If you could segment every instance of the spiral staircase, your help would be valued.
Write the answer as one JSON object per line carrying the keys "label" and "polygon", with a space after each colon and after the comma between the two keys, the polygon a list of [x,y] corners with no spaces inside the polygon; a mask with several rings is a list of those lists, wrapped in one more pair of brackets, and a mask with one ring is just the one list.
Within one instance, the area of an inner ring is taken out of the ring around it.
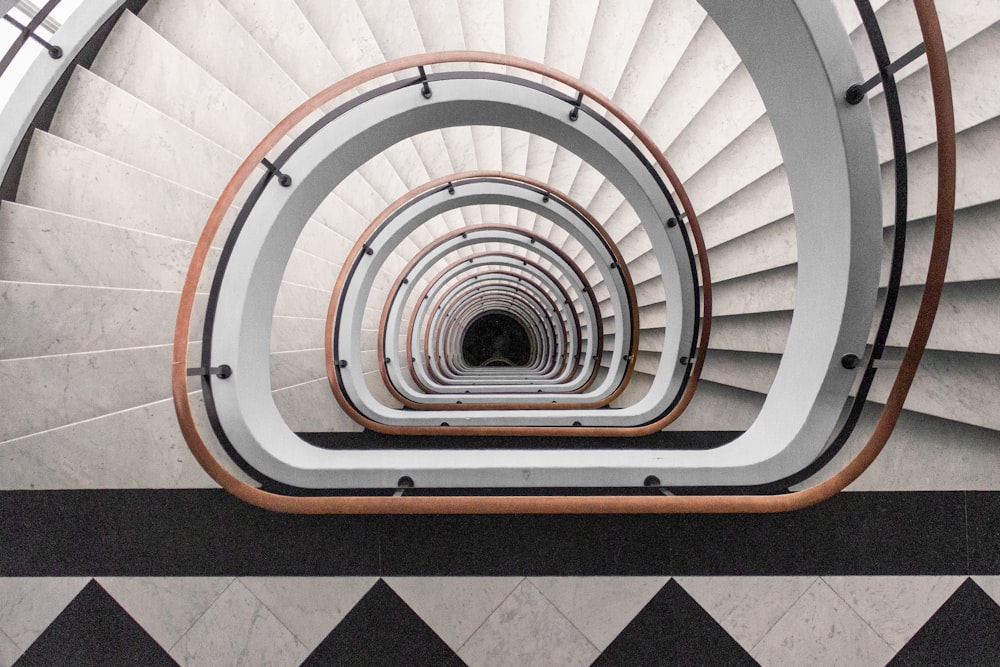
{"label": "spiral staircase", "polygon": [[[514,75],[572,99],[575,91],[539,70],[524,72],[508,61],[461,62],[389,71],[316,106],[300,124],[275,136],[274,149],[237,190],[226,186],[261,141],[293,111],[349,75],[402,58],[437,52],[483,52],[523,58],[578,80],[636,121],[669,163],[677,182],[662,188],[671,201],[685,193],[692,210],[676,201],[675,230],[690,234],[693,284],[710,279],[711,314],[694,306],[683,346],[664,349],[678,311],[669,309],[663,270],[641,215],[606,175],[556,142],[514,127],[459,125],[417,133],[360,162],[304,220],[278,286],[268,337],[270,396],[289,430],[322,447],[401,449],[426,447],[426,435],[407,435],[406,424],[448,423],[458,436],[426,431],[473,450],[510,446],[510,428],[573,426],[536,435],[550,447],[635,447],[631,440],[585,430],[597,419],[609,423],[657,391],[669,409],[690,385],[690,404],[647,437],[657,448],[704,449],[731,441],[754,425],[779,369],[795,310],[799,254],[788,174],[764,101],[727,35],[697,2],[453,2],[149,0],[116,13],[89,63],[73,65],[49,120],[31,130],[0,210],[0,279],[2,283],[0,483],[5,489],[182,488],[216,485],[192,456],[175,416],[170,371],[174,328],[192,255],[220,197],[232,189],[232,205],[218,212],[219,232],[205,248],[206,270],[198,276],[184,366],[205,374],[186,380],[198,432],[209,439],[220,430],[201,389],[227,382],[201,362],[202,319],[227,234],[256,185],[281,191],[279,152],[309,142],[307,128],[356,96],[404,85],[445,95],[451,82]],[[954,234],[941,306],[903,412],[887,447],[851,489],[996,488],[1000,362],[998,187],[994,169],[1000,134],[1000,88],[989,66],[1000,43],[1000,5],[964,0],[937,4],[954,92],[958,166]],[[864,446],[888,397],[918,311],[934,233],[938,170],[934,108],[926,58],[919,57],[895,73],[906,132],[909,196],[906,252],[894,323],[855,433],[815,478],[828,479]],[[470,175],[499,174],[536,183],[525,196],[565,203],[607,233],[605,246],[559,226],[535,204],[486,195],[433,216],[382,253],[365,289],[356,288],[340,342],[325,327],[342,312],[341,279],[366,259],[370,226],[432,183],[441,198],[464,193]],[[461,363],[461,330],[486,313],[515,312],[536,353],[523,369],[467,367]],[[894,229],[892,140],[882,86],[868,93],[882,175],[883,253],[879,307],[885,299]],[[872,2],[893,61],[923,41],[911,2]],[[401,291],[406,266],[435,241],[450,236],[462,241],[410,287],[389,337],[379,335],[383,306]],[[867,33],[852,2],[834,2],[866,79],[878,73]],[[421,319],[414,340],[435,344],[450,363],[405,367],[406,327]],[[425,287],[458,314],[454,332],[413,305]],[[707,321],[712,329],[703,358],[666,390],[656,381],[679,355],[689,370]],[[471,273],[444,272],[478,256],[494,271],[482,274],[488,298],[469,299]],[[404,434],[364,417],[366,401],[384,406]],[[267,483],[228,460],[225,473],[253,488]],[[584,119],[617,121],[587,96]],[[222,461],[232,454],[223,438],[206,450]],[[349,371],[356,374],[352,396],[337,385]],[[350,360],[338,358],[337,344],[357,346]],[[631,331],[627,290],[633,290],[635,332]],[[492,383],[502,389],[464,401]],[[679,494],[684,483],[661,484]]]}

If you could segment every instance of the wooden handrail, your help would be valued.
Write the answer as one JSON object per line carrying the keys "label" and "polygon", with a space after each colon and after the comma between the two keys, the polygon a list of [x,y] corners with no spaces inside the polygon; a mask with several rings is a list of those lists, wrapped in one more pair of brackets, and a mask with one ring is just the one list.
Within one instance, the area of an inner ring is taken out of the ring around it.
{"label": "wooden handrail", "polygon": [[[955,123],[946,52],[933,0],[913,0],[926,49],[936,120],[938,171],[936,223],[925,287],[906,353],[876,427],[865,446],[841,471],[819,484],[797,492],[775,496],[479,496],[303,497],[279,495],[257,489],[234,476],[209,452],[194,423],[185,375],[188,332],[196,288],[211,241],[239,188],[273,144],[300,120],[326,100],[307,102],[273,130],[243,164],[217,204],[200,239],[185,284],[175,333],[172,381],[175,407],[183,435],[196,459],[216,482],[242,500],[269,510],[301,514],[438,513],[700,513],[779,512],[804,508],[833,496],[859,477],[880,453],[894,429],[929,337],[942,291],[947,266],[954,214],[956,167]],[[361,72],[324,91],[329,99],[373,77],[392,72],[395,65],[384,64]],[[431,63],[430,56],[415,56],[408,60],[411,66]],[[518,60],[505,56],[498,63],[517,67]],[[689,211],[687,197],[681,197]]]}
{"label": "wooden handrail", "polygon": [[[495,269],[483,265],[483,271],[475,274],[472,278],[478,281],[473,285],[457,285],[439,295],[427,310],[431,314],[449,300],[459,300],[454,316],[446,322],[440,321],[431,331],[431,318],[427,319],[424,338],[425,348],[425,357],[429,357],[428,341],[432,340],[439,341],[451,339],[454,326],[466,321],[466,316],[476,318],[475,308],[477,301],[462,301],[473,293],[488,287],[500,287],[507,290],[519,288],[528,281],[512,271]],[[544,304],[536,294],[524,293],[515,299],[524,307],[529,306],[528,299],[537,306],[537,312],[543,312]],[[569,330],[560,318],[559,321],[562,337],[568,343]],[[557,305],[551,296],[543,294],[545,300],[555,311]],[[552,372],[556,365],[551,363],[551,367],[541,372]],[[441,381],[439,374],[433,372],[432,376],[437,381]],[[508,278],[513,280],[501,283],[501,280]],[[408,338],[412,331],[412,327],[408,327]],[[456,371],[446,363],[449,371]],[[479,282],[478,277],[484,277],[484,282]],[[544,321],[539,317],[539,323]]]}
{"label": "wooden handrail", "polygon": [[[338,403],[349,417],[369,430],[396,435],[527,435],[523,429],[530,429],[534,435],[539,435],[535,429],[551,430],[555,429],[574,430],[583,427],[540,427],[494,426],[471,427],[453,426],[412,426],[388,425],[369,419],[356,408],[344,393],[339,379],[333,353],[333,340],[338,304],[345,285],[347,272],[342,270],[332,294],[327,316],[324,340],[327,374],[330,386]],[[586,275],[567,254],[534,232],[520,227],[505,225],[473,225],[448,232],[424,248],[413,257],[399,274],[388,292],[394,295],[402,285],[402,281],[422,258],[445,243],[462,235],[484,230],[512,232],[533,240],[556,254],[573,270],[581,284],[586,285]],[[587,295],[595,312],[595,333],[599,356],[603,346],[603,323],[598,315],[600,311],[593,290],[581,290]],[[619,386],[612,393],[609,400],[613,400],[624,391],[634,363],[634,354],[626,367],[626,375]],[[384,305],[380,325],[380,338],[384,338],[384,328],[387,323],[389,302]],[[379,367],[384,366],[384,348],[378,345]],[[349,254],[343,265],[347,268],[359,254]],[[351,253],[362,253],[362,244],[356,244]],[[426,392],[430,390],[414,378],[419,387]],[[638,334],[632,344],[638,345]],[[637,318],[637,309],[633,311]],[[585,435],[579,432],[575,435]]]}
{"label": "wooden handrail", "polygon": [[[529,302],[524,294],[516,294],[510,285],[495,284],[497,291],[473,302],[469,301],[458,305],[454,318],[443,323],[441,336],[451,339],[457,337],[456,325],[468,322],[473,322],[481,316],[493,314],[502,314],[515,320],[525,331],[528,336],[529,345],[540,349],[539,339],[541,320],[527,321]],[[551,354],[539,354],[535,361],[535,366],[523,368],[540,376],[556,369],[556,361]],[[442,354],[440,362],[447,370],[458,374],[450,365],[448,359]],[[451,405],[444,404],[439,409],[450,409]]]}
{"label": "wooden handrail", "polygon": [[[630,306],[633,335],[622,390],[602,402],[594,402],[594,408],[606,406],[625,389],[633,371],[639,345],[639,320],[638,305],[633,282],[626,263],[615,241],[599,222],[581,205],[565,194],[550,187],[545,183],[522,175],[499,171],[474,170],[437,178],[415,188],[398,198],[381,212],[369,225],[351,249],[344,261],[330,303],[327,315],[327,367],[329,376],[332,362],[332,350],[329,345],[333,333],[332,322],[336,315],[336,308],[351,267],[363,251],[365,246],[386,220],[415,198],[450,184],[456,184],[475,179],[502,179],[531,186],[564,202],[584,219],[608,248],[620,268]],[[379,329],[379,341],[383,340],[387,321],[389,304],[385,303]],[[401,282],[415,263],[411,261],[399,276],[390,293],[395,294]],[[384,346],[378,345],[379,365],[384,370]],[[595,313],[600,312],[596,301],[592,297]],[[576,265],[567,257],[563,257],[572,266]],[[396,392],[387,385],[387,389],[395,396]],[[580,272],[581,280],[585,282],[585,276]],[[598,334],[599,345],[603,336]],[[331,384],[336,379],[330,375]],[[589,406],[573,406],[582,409]],[[598,329],[603,326],[597,322]],[[426,387],[420,386],[426,392]]]}
{"label": "wooden handrail", "polygon": [[[569,296],[562,284],[557,281],[554,276],[540,265],[532,260],[511,253],[499,252],[479,252],[454,262],[442,269],[414,301],[418,304],[423,300],[436,281],[449,271],[471,259],[477,259],[489,256],[494,257],[508,257],[524,263],[545,275],[556,287],[563,302],[569,302]],[[399,401],[411,409],[426,410],[437,409],[435,405],[417,402],[403,396],[391,382],[384,362],[380,362],[380,371],[386,388]],[[452,405],[449,409],[498,409],[497,404],[475,403],[464,403],[460,405]],[[571,393],[582,393],[592,385],[597,375],[598,365],[595,364],[586,382]],[[569,309],[573,319],[577,340],[581,340],[582,330],[575,308]],[[412,349],[412,339],[414,323],[412,318],[407,327],[407,349]],[[387,313],[383,312],[383,318],[380,323],[379,340],[384,340]],[[409,356],[404,360],[411,376],[416,376],[412,360]],[[575,407],[571,404],[553,406],[549,403],[548,408]],[[531,404],[532,408],[517,408],[528,409],[539,408],[538,404]]]}

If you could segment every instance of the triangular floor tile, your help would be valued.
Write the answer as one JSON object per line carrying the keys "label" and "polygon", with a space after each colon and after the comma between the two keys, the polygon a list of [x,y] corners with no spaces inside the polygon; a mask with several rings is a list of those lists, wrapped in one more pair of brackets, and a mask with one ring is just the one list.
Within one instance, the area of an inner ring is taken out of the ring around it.
{"label": "triangular floor tile", "polygon": [[522,581],[521,577],[387,577],[384,581],[456,652],[515,588]]}
{"label": "triangular floor tile", "polygon": [[671,580],[663,587],[600,656],[593,665],[719,665],[756,664],[747,652],[675,581]]}
{"label": "triangular floor tile", "polygon": [[677,582],[703,608],[748,652],[760,640],[815,581],[815,577],[720,576],[716,577],[678,577]]}
{"label": "triangular floor tile", "polygon": [[973,581],[988,595],[1000,606],[1000,576],[995,576],[977,575],[972,577]]}
{"label": "triangular floor tile", "polygon": [[599,654],[599,650],[528,580],[524,580],[517,587],[476,631],[460,649],[459,656],[468,664],[474,667],[520,667],[527,665],[562,667],[588,667]]}
{"label": "triangular floor tile", "polygon": [[600,650],[605,649],[661,588],[667,581],[667,577],[530,577],[530,581],[562,614]]}
{"label": "triangular floor tile", "polygon": [[134,666],[177,665],[170,657],[142,627],[132,619],[98,583],[91,580],[28,649],[16,663],[16,667],[66,665],[80,666],[93,665],[102,667],[115,665]]}
{"label": "triangular floor tile", "polygon": [[0,666],[6,667],[13,664],[22,653],[22,651],[7,635],[0,631]]}
{"label": "triangular floor tile", "polygon": [[462,664],[458,657],[385,582],[380,580],[373,587],[306,659],[302,666],[326,666],[343,665],[351,667],[358,665],[429,665],[442,666]]}
{"label": "triangular floor tile", "polygon": [[27,649],[84,587],[91,580],[87,577],[19,577],[17,578],[0,578],[0,631],[19,648],[18,654]]}
{"label": "triangular floor tile", "polygon": [[896,651],[900,650],[954,592],[962,584],[963,576],[823,576],[824,581]]}
{"label": "triangular floor tile", "polygon": [[276,618],[264,604],[238,580],[230,585],[170,650],[170,655],[186,667],[216,667],[220,665],[234,665],[253,664],[271,667],[296,667],[310,651]]}
{"label": "triangular floor tile", "polygon": [[377,581],[377,577],[241,577],[240,582],[248,588],[311,652],[360,600]]}
{"label": "triangular floor tile", "polygon": [[853,667],[883,666],[892,658],[894,651],[823,579],[816,579],[799,599],[751,650],[753,657],[763,665],[843,665]]}
{"label": "triangular floor tile", "polygon": [[169,651],[177,641],[205,612],[219,597],[232,581],[233,577],[101,577],[96,580],[163,648]]}
{"label": "triangular floor tile", "polygon": [[968,578],[903,648],[899,652],[890,665],[1000,665],[1000,607],[977,585]]}

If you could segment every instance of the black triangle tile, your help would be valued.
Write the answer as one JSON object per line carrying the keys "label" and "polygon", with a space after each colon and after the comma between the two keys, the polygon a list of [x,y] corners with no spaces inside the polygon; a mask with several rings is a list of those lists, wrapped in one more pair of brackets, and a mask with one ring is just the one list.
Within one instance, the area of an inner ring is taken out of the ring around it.
{"label": "black triangle tile", "polygon": [[140,665],[152,667],[162,665],[177,666],[176,662],[157,643],[93,578],[43,632],[14,665],[17,667],[51,667],[57,664],[61,667],[108,666],[129,666]]}
{"label": "black triangle tile", "polygon": [[731,665],[757,665],[753,658],[672,578],[650,601],[595,661],[594,666],[643,665]]}
{"label": "black triangle tile", "polygon": [[972,579],[967,579],[896,655],[890,665],[906,666],[929,665],[972,666],[991,666],[1000,665],[1000,608]]}
{"label": "black triangle tile", "polygon": [[305,661],[302,667],[311,667],[344,665],[351,667],[373,665],[383,666],[400,665],[432,665],[437,666],[464,665],[460,658],[381,578],[319,645]]}

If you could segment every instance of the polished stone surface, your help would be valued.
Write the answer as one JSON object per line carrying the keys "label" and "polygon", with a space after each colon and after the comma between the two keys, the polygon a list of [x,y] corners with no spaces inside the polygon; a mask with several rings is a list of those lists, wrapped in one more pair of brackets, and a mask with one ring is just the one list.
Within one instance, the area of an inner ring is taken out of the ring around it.
{"label": "polished stone surface", "polygon": [[528,662],[541,666],[547,665],[572,667],[590,664],[600,652],[529,581],[525,580],[514,591],[476,631],[457,652],[468,665],[522,665]]}
{"label": "polished stone surface", "polygon": [[763,638],[800,598],[817,579],[813,577],[678,577],[676,581],[745,649],[750,650]]}
{"label": "polished stone surface", "polygon": [[599,650],[604,650],[667,581],[666,577],[529,577],[529,581]]}
{"label": "polished stone surface", "polygon": [[860,667],[886,664],[893,654],[893,649],[821,579],[817,579],[803,595],[750,651],[754,658],[764,665],[812,662],[820,664]]}
{"label": "polished stone surface", "polygon": [[963,582],[963,577],[836,577],[826,576],[822,579],[895,650],[901,649]]}
{"label": "polished stone surface", "polygon": [[483,624],[512,593],[524,579],[519,577],[388,577],[385,582],[453,649],[458,651],[476,630]]}
{"label": "polished stone surface", "polygon": [[276,666],[299,664],[308,654],[308,650],[240,581],[233,581],[225,591],[171,648],[170,653],[177,661],[186,666],[245,665]]}

